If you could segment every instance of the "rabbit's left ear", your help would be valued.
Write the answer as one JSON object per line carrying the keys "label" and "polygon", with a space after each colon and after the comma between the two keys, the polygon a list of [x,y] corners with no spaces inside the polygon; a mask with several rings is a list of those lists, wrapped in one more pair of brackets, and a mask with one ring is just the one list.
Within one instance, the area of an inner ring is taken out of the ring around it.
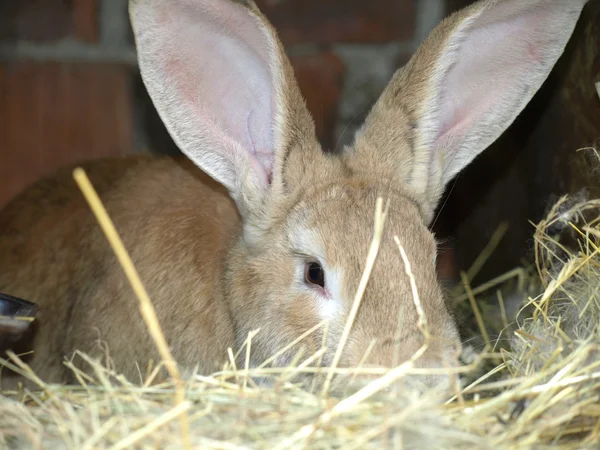
{"label": "rabbit's left ear", "polygon": [[424,213],[429,221],[446,184],[450,180],[503,133],[531,99],[545,81],[569,40],[586,0],[484,0],[452,15],[435,28],[407,65],[398,71],[370,113],[363,128],[357,134],[352,158],[359,158],[366,165],[380,164],[375,170],[383,173],[392,171],[421,198]]}

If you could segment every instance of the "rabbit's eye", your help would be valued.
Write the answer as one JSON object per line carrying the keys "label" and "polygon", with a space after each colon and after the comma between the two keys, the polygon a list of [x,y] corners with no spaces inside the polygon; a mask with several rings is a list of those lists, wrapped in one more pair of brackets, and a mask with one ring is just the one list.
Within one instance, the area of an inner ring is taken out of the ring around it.
{"label": "rabbit's eye", "polygon": [[324,271],[321,265],[317,262],[310,262],[305,265],[305,279],[306,283],[319,286],[323,288],[325,283],[325,276]]}

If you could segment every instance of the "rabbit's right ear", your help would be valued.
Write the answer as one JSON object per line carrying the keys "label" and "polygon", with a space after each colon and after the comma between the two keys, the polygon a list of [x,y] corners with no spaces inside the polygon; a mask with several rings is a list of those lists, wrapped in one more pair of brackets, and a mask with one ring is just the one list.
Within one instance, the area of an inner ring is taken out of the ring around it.
{"label": "rabbit's right ear", "polygon": [[370,113],[363,128],[358,132],[353,150],[348,156],[355,166],[376,174],[398,180],[412,189],[421,206],[425,219],[430,221],[445,186],[452,178],[503,133],[543,84],[565,47],[587,0],[484,0],[452,15],[435,28],[407,65],[398,71]]}
{"label": "rabbit's right ear", "polygon": [[243,217],[266,210],[265,205],[275,189],[281,189],[283,165],[290,147],[317,148],[313,122],[299,91],[292,69],[273,28],[251,0],[130,0],[129,11],[135,37],[141,75],[152,101],[171,136],[182,152],[204,171],[225,186],[235,200]]}

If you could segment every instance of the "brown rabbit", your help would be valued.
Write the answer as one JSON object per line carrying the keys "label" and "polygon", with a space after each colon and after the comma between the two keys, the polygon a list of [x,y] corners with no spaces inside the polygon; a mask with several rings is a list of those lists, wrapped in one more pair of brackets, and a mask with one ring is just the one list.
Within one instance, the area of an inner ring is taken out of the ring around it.
{"label": "brown rabbit", "polygon": [[[252,330],[261,329],[253,339],[251,365],[256,365],[312,327],[328,318],[324,364],[331,362],[363,270],[372,235],[374,208],[379,195],[391,201],[381,248],[340,364],[355,366],[374,342],[365,364],[387,366],[410,357],[423,343],[408,276],[393,237],[397,235],[410,261],[433,341],[419,363],[423,367],[441,367],[452,362],[459,342],[456,326],[445,304],[435,273],[436,240],[428,228],[445,185],[508,127],[545,80],[566,45],[586,0],[484,0],[447,18],[431,34],[404,68],[398,70],[355,138],[353,145],[336,154],[323,153],[316,139],[313,125],[276,32],[252,1],[212,0],[131,0],[130,10],[143,80],[167,129],[189,161],[139,156],[84,165],[128,248],[154,303],[162,328],[178,362],[187,372],[197,366],[202,374],[218,370],[226,359],[228,346],[238,350]],[[37,183],[9,204],[0,217],[0,291],[40,304],[39,326],[33,338],[32,368],[44,379],[55,382],[72,382],[62,360],[78,349],[100,358],[105,353],[96,340],[104,340],[117,370],[136,381],[150,359],[159,359],[138,311],[138,303],[100,229],[71,176],[71,169]],[[311,351],[321,347],[323,327],[303,342]],[[296,352],[297,347],[274,362],[285,365]],[[399,321],[401,340],[393,345]]]}

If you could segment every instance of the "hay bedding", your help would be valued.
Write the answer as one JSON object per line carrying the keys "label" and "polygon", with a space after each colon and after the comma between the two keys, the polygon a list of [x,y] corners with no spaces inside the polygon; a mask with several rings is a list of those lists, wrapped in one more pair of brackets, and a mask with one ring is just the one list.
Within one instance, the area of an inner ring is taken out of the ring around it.
{"label": "hay bedding", "polygon": [[[170,365],[171,381],[153,385],[151,374],[142,385],[123,379],[105,364],[78,353],[68,365],[80,379],[80,386],[47,385],[39,381],[40,390],[0,395],[0,447],[17,449],[178,448],[228,449],[338,448],[351,449],[380,448],[429,449],[589,449],[600,447],[600,201],[578,196],[561,198],[535,230],[535,262],[474,290],[468,284],[474,270],[463,276],[464,284],[452,293],[460,314],[475,325],[463,356],[466,366],[460,374],[462,386],[450,397],[434,390],[424,392],[416,388],[407,375],[416,372],[409,362],[365,386],[336,399],[294,385],[292,376],[309,370],[319,355],[301,356],[293,367],[282,369],[237,369],[231,364],[221,373],[208,377],[192,375],[183,382],[177,369]],[[16,357],[2,363],[36,378]],[[259,387],[247,376],[268,376],[273,382],[272,387]],[[384,394],[379,390],[397,379],[403,387]],[[511,315],[509,297],[525,299]],[[85,375],[79,368],[87,364],[93,367],[94,376]],[[152,332],[152,309],[144,313]],[[172,359],[164,346],[161,355],[168,364]],[[161,348],[160,336],[152,335]],[[127,271],[127,258],[121,259]]]}

